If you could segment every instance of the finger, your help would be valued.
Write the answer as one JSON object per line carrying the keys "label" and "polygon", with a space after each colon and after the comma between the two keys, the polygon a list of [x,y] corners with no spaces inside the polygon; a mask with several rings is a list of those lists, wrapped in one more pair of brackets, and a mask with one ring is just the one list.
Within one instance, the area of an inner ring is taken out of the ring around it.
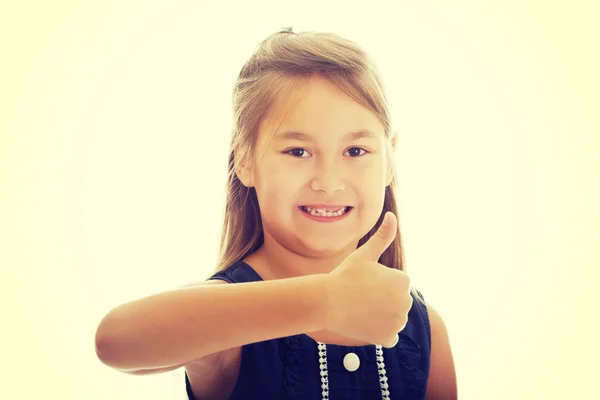
{"label": "finger", "polygon": [[393,339],[389,341],[387,345],[381,345],[384,347],[390,349],[395,347],[399,340],[399,336],[400,335],[396,334]]}
{"label": "finger", "polygon": [[393,241],[397,232],[397,220],[395,215],[391,212],[386,212],[383,220],[380,226],[373,236],[359,249],[362,256],[371,261],[378,261],[382,254],[389,246]]}

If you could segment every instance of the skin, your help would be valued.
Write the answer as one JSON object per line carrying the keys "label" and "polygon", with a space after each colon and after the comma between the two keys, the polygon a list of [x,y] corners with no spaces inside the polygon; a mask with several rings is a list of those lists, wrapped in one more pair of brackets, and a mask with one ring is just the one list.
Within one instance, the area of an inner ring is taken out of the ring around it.
{"label": "skin", "polygon": [[[386,160],[386,147],[395,151],[395,137],[385,138],[383,126],[375,114],[341,92],[326,80],[314,75],[300,97],[293,96],[280,102],[260,125],[256,159],[244,164],[236,173],[244,185],[255,188],[260,206],[265,239],[263,247],[245,260],[252,265],[265,280],[278,279],[330,272],[355,250],[360,239],[375,225],[383,207],[385,188],[391,183],[392,171]],[[430,373],[427,388],[426,400],[453,400],[457,398],[457,384],[453,357],[445,324],[439,313],[428,303],[432,340]],[[303,215],[298,206],[322,203],[354,206],[353,210],[344,220],[329,224],[311,221]],[[365,129],[373,133],[372,137],[348,139],[346,134]],[[325,332],[311,333],[324,341],[343,342],[343,338],[333,337]],[[282,137],[289,131],[307,133],[307,140]]]}
{"label": "skin", "polygon": [[[98,328],[96,343],[97,354],[104,362],[121,371],[138,375],[161,373],[185,367],[193,389],[199,398],[224,399],[230,394],[236,381],[241,359],[241,344],[310,331],[310,336],[326,343],[357,345],[348,339],[325,331],[314,331],[324,325],[319,297],[326,290],[326,273],[332,271],[349,254],[355,250],[358,242],[376,222],[383,206],[384,190],[391,180],[391,170],[386,163],[385,149],[388,144],[381,125],[376,116],[341,93],[324,80],[314,77],[302,96],[288,108],[279,105],[262,125],[259,140],[259,160],[255,165],[242,167],[238,175],[245,185],[255,185],[262,210],[265,244],[247,260],[266,281],[259,285],[227,285],[221,281],[201,282],[184,289],[166,292],[125,304],[110,312]],[[426,400],[453,400],[457,398],[455,369],[446,328],[440,314],[428,304],[431,329],[431,361]],[[347,219],[334,224],[317,223],[306,218],[298,209],[298,205],[330,202],[355,207]],[[287,130],[303,131],[312,135],[312,141],[284,140],[270,141],[271,137]],[[344,141],[344,135],[365,128],[374,133],[373,137]],[[141,326],[156,330],[156,338],[150,340]],[[239,335],[223,336],[222,332],[239,330]],[[206,308],[194,306],[209,302],[214,306]]]}
{"label": "skin", "polygon": [[[313,76],[299,99],[293,96],[277,104],[274,111],[261,123],[257,145],[257,158],[252,165],[245,164],[238,174],[243,185],[255,187],[261,210],[265,243],[248,261],[253,262],[266,280],[330,272],[355,250],[360,239],[375,225],[383,207],[385,188],[391,182],[392,174],[385,157],[388,138],[384,137],[384,127],[375,114],[339,91],[323,78]],[[351,206],[355,207],[344,220],[331,224],[317,223],[305,217],[297,206],[322,203]],[[310,134],[310,141],[282,137],[287,130]],[[350,140],[346,138],[347,133],[368,129],[373,136]],[[276,269],[268,266],[277,265]]]}
{"label": "skin", "polygon": [[425,400],[457,400],[457,381],[454,360],[449,340],[448,331],[442,318],[438,312],[428,303],[427,306],[431,329],[431,340],[430,369],[427,386]]}

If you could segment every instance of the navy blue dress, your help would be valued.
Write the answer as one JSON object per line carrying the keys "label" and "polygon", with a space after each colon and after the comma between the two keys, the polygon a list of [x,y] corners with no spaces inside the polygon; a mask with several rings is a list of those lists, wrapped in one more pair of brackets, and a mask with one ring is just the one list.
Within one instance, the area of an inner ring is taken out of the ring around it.
{"label": "navy blue dress", "polygon": [[[229,400],[267,399],[288,400],[323,400],[323,386],[318,345],[311,337],[302,334],[243,345],[239,376]],[[387,388],[390,400],[416,400],[424,398],[429,371],[431,342],[428,312],[422,296],[419,292],[417,298],[413,295],[413,306],[409,312],[407,325],[399,335],[399,341],[393,349],[382,348]],[[381,371],[377,364],[376,345],[354,346],[326,345],[328,400],[382,400]],[[251,266],[243,262],[238,262],[230,267],[213,275],[210,279],[219,279],[231,283],[242,283],[262,280]],[[344,357],[349,353],[355,353],[359,359],[358,369],[350,372],[344,365]],[[186,390],[189,400],[195,400],[186,374]]]}

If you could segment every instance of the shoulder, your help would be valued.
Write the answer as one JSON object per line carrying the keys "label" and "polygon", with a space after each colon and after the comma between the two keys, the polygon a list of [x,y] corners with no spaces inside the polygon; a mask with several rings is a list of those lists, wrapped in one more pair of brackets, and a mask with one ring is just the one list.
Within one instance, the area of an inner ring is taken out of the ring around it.
{"label": "shoulder", "polygon": [[222,270],[212,272],[210,276],[206,280],[197,282],[193,282],[182,285],[181,284],[181,288],[189,288],[208,285],[221,284],[227,284],[236,283],[240,281],[244,281],[245,276],[248,273],[243,270],[244,265],[240,263],[236,263]]}
{"label": "shoulder", "polygon": [[187,283],[180,286],[181,289],[190,288],[201,286],[217,284],[227,284],[228,282],[218,279],[213,279],[211,280],[203,281]]}
{"label": "shoulder", "polygon": [[455,368],[447,327],[441,315],[432,305],[427,303],[426,306],[430,325],[431,339],[430,369],[425,400],[455,400],[457,397],[457,386]]}

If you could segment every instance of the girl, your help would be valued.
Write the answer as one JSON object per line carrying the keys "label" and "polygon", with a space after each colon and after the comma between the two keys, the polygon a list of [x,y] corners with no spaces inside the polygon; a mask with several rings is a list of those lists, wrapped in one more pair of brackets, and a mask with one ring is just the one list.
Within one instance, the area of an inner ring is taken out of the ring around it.
{"label": "girl", "polygon": [[96,353],[104,363],[120,371],[135,374],[159,373],[184,367],[188,399],[411,399],[446,400],[457,399],[455,371],[447,333],[441,317],[411,285],[403,269],[401,240],[397,223],[393,155],[395,142],[383,88],[372,60],[354,43],[332,34],[294,32],[289,28],[270,36],[260,45],[240,73],[233,95],[234,125],[229,164],[230,175],[219,266],[207,281],[117,306],[101,321],[96,334]]}

